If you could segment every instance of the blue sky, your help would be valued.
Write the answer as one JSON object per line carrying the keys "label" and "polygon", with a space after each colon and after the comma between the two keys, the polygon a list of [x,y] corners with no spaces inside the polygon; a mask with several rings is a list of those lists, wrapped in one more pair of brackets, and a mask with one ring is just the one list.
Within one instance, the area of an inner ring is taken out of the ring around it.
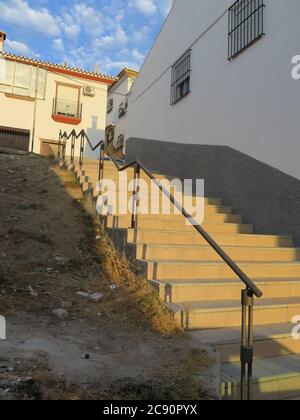
{"label": "blue sky", "polygon": [[125,66],[139,69],[161,26],[170,8],[171,0],[28,0],[0,0],[0,29],[7,31],[6,51],[57,63],[67,62],[69,66],[73,66],[93,70],[95,64],[98,64],[102,73],[115,75]]}

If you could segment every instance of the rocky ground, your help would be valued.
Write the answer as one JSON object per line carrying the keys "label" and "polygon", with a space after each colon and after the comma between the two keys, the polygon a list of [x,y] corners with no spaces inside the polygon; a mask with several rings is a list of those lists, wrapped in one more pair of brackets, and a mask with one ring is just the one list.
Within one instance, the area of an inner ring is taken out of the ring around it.
{"label": "rocky ground", "polygon": [[214,389],[203,385],[205,381],[213,384],[215,372],[213,362],[205,350],[197,348],[178,328],[143,279],[139,279],[116,253],[102,229],[89,215],[79,187],[70,174],[60,169],[47,159],[31,155],[24,156],[0,153],[0,314],[7,318],[7,340],[0,340],[0,399],[206,399],[215,397]]}

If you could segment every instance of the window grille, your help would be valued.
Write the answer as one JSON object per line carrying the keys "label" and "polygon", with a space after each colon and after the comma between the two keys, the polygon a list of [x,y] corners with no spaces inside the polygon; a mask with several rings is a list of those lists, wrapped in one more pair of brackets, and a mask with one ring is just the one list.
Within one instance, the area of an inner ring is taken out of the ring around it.
{"label": "window grille", "polygon": [[265,8],[264,0],[238,0],[230,7],[228,15],[228,57],[230,61],[237,56],[261,38],[264,34],[264,6]]}
{"label": "window grille", "polygon": [[113,98],[112,98],[108,100],[107,107],[107,113],[108,115],[111,111],[112,113],[113,107]]}
{"label": "window grille", "polygon": [[124,146],[124,135],[122,134],[118,136],[113,142],[113,144],[116,150],[119,150],[123,148]]}
{"label": "window grille", "polygon": [[191,50],[189,50],[172,66],[172,70],[171,93],[171,105],[173,105],[184,97],[190,93],[190,85],[191,63]]}

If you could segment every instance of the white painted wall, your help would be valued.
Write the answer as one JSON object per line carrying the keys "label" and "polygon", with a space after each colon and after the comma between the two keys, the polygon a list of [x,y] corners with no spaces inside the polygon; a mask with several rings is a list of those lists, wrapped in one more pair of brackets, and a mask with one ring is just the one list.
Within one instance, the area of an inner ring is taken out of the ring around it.
{"label": "white painted wall", "polygon": [[[266,36],[231,62],[227,60],[228,26],[227,10],[235,0],[177,0],[132,89],[129,100],[126,138],[137,137],[174,142],[230,146],[300,179],[299,153],[300,149],[300,82],[291,78],[292,57],[300,53],[300,0],[265,0],[265,28]],[[171,66],[202,33],[204,35],[192,46],[192,56],[191,93],[173,107],[170,102]]]}
{"label": "white painted wall", "polygon": [[[41,144],[40,139],[58,140],[59,130],[66,130],[69,134],[74,128],[78,133],[81,129],[85,129],[94,146],[105,137],[105,129],[107,98],[107,92],[108,88],[107,84],[47,71],[47,76],[46,93],[45,100],[38,100],[36,110],[36,120],[34,144],[34,153],[40,153]],[[94,97],[83,96],[81,90],[81,101],[83,105],[82,122],[78,125],[63,124],[53,120],[51,116],[53,100],[56,94],[56,82],[60,82],[78,86],[93,86],[96,93]],[[20,128],[30,130],[32,136],[33,131],[34,111],[35,102],[25,100],[7,97],[4,93],[0,92],[0,104],[1,108],[0,119],[0,125],[9,127]],[[87,157],[98,156],[100,151],[91,152],[90,148],[86,146],[85,154]],[[78,141],[76,149],[77,155],[80,145]],[[68,146],[67,155],[70,149]]]}
{"label": "white painted wall", "polygon": [[115,138],[122,134],[126,137],[127,129],[127,113],[120,118],[118,113],[120,104],[125,101],[130,90],[134,84],[135,78],[131,77],[126,73],[123,77],[109,89],[108,96],[108,102],[112,98],[114,103],[112,111],[107,115],[106,122],[106,127],[113,123],[115,126]]}

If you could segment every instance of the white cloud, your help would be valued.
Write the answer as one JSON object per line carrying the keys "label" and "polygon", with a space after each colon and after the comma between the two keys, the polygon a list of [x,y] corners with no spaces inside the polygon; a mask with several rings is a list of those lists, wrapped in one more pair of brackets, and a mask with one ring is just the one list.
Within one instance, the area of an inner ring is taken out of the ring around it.
{"label": "white cloud", "polygon": [[126,45],[128,41],[128,38],[125,32],[121,26],[122,25],[117,25],[115,32],[109,35],[104,36],[99,39],[94,40],[94,41],[93,45],[97,48],[98,47],[106,49],[113,49],[120,48]]}
{"label": "white cloud", "polygon": [[80,26],[76,24],[66,25],[65,24],[64,29],[65,33],[68,39],[72,40],[72,39],[76,38],[79,34],[81,30]]}
{"label": "white cloud", "polygon": [[53,40],[52,46],[54,50],[58,52],[63,53],[65,52],[65,49],[63,41],[61,38],[57,38]]}
{"label": "white cloud", "polygon": [[133,49],[132,54],[133,59],[135,60],[137,64],[142,65],[143,62],[145,58],[145,54],[142,53],[136,49]]}
{"label": "white cloud", "polygon": [[104,31],[104,19],[101,13],[93,8],[83,3],[77,3],[74,7],[70,12],[73,18],[73,20],[77,26],[81,25],[87,34],[93,37],[98,36]]}
{"label": "white cloud", "polygon": [[132,0],[134,6],[142,13],[146,15],[153,15],[157,10],[157,6],[154,0]]}
{"label": "white cloud", "polygon": [[160,0],[159,3],[159,8],[162,14],[165,16],[169,13],[172,5],[172,0]]}
{"label": "white cloud", "polygon": [[24,43],[12,40],[7,39],[5,42],[5,50],[9,51],[18,55],[21,55],[26,56],[31,54],[31,51],[29,47]]}
{"label": "white cloud", "polygon": [[30,7],[27,1],[23,0],[10,0],[6,1],[0,1],[1,11],[1,20],[11,24],[15,24],[24,27],[37,31],[49,36],[58,36],[60,32],[57,20],[52,16],[48,10],[44,8],[40,9],[34,9]]}

